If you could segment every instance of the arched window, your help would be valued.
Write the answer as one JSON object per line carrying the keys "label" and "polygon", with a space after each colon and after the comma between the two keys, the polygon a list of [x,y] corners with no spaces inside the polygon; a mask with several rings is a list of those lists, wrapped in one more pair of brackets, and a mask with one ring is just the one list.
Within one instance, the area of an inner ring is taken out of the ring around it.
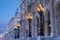
{"label": "arched window", "polygon": [[47,16],[48,22],[47,20],[48,26],[48,34],[49,36],[51,32],[51,28],[50,17],[50,12],[48,10]]}
{"label": "arched window", "polygon": [[46,35],[49,36],[50,36],[51,32],[51,27],[50,16],[50,11],[47,10],[47,12],[45,16],[46,16],[46,24],[45,22],[46,26]]}

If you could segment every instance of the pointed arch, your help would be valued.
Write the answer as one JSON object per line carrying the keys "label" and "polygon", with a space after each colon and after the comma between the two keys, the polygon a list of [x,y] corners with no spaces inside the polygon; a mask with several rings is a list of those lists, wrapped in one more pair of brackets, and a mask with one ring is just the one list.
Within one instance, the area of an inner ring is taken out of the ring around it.
{"label": "pointed arch", "polygon": [[45,15],[46,19],[45,17],[45,23],[46,35],[49,36],[51,35],[51,27],[50,16],[50,12],[47,8]]}

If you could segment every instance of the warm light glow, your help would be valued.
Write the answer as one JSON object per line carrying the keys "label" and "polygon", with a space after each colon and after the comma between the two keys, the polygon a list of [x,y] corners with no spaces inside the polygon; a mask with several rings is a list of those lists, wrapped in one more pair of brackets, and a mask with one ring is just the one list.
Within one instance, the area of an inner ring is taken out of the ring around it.
{"label": "warm light glow", "polygon": [[45,10],[43,6],[41,5],[39,5],[36,10],[40,12],[40,11],[44,11]]}
{"label": "warm light glow", "polygon": [[16,26],[20,26],[20,22],[19,24],[18,22]]}
{"label": "warm light glow", "polygon": [[39,7],[40,7],[42,11],[44,11],[44,7],[41,6],[43,5],[39,5]]}
{"label": "warm light glow", "polygon": [[14,29],[17,29],[17,26],[15,26]]}
{"label": "warm light glow", "polygon": [[40,12],[41,10],[39,8],[38,6],[36,10]]}
{"label": "warm light glow", "polygon": [[14,28],[14,29],[18,29],[16,28],[20,27],[20,23],[17,23]]}
{"label": "warm light glow", "polygon": [[26,18],[29,19],[33,19],[33,15],[30,13],[26,15]]}

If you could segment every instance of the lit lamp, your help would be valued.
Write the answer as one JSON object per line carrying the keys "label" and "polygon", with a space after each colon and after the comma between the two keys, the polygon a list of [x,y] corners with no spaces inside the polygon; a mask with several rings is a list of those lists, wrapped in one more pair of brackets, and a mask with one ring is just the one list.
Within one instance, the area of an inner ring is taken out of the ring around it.
{"label": "lit lamp", "polygon": [[43,6],[41,4],[37,6],[36,10],[39,12],[40,12],[45,10]]}
{"label": "lit lamp", "polygon": [[17,23],[14,28],[15,32],[15,38],[19,38],[19,31],[20,23]]}
{"label": "lit lamp", "polygon": [[44,30],[43,25],[44,27],[43,23],[44,25],[44,18],[43,11],[44,13],[44,8],[41,4],[39,5],[38,5],[36,9],[39,13],[40,19],[40,36],[43,36],[44,34]]}
{"label": "lit lamp", "polygon": [[14,30],[18,29],[20,27],[20,23],[18,23],[14,26]]}
{"label": "lit lamp", "polygon": [[26,16],[26,18],[29,22],[29,37],[32,37],[31,32],[31,22],[33,18],[33,15],[30,13],[29,12]]}

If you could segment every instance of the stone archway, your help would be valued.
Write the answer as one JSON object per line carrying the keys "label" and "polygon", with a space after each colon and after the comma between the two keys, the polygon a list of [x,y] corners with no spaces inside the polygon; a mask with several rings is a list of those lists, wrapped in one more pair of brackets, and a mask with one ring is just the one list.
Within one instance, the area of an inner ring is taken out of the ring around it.
{"label": "stone archway", "polygon": [[50,16],[50,12],[47,8],[45,15],[45,26],[46,32],[46,36],[50,36],[51,34],[51,27]]}
{"label": "stone archway", "polygon": [[58,1],[56,5],[56,12],[55,16],[56,20],[56,24],[57,36],[60,36],[60,1]]}

